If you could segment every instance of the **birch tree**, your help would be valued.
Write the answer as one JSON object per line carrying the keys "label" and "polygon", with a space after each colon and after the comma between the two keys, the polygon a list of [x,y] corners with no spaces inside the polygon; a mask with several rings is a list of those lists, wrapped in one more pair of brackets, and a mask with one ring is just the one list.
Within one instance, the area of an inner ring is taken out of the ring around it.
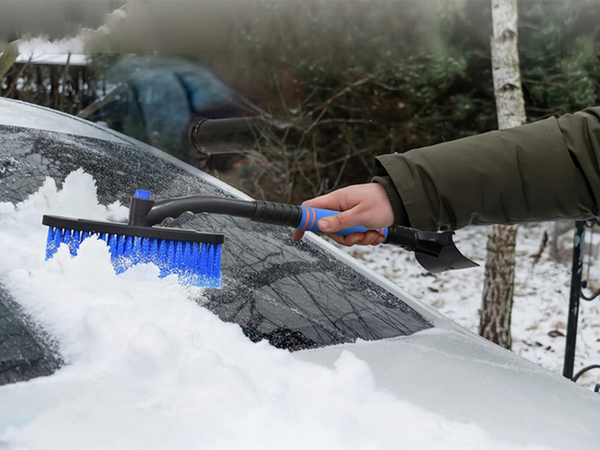
{"label": "birch tree", "polygon": [[[479,335],[510,350],[512,344],[511,331],[511,314],[513,302],[515,258],[515,247],[517,232],[517,226],[494,226],[488,238],[482,306],[480,316]],[[491,41],[492,70],[499,130],[522,125],[526,119],[519,67],[519,60],[517,48],[518,28],[517,0],[491,0],[492,8],[493,35]]]}

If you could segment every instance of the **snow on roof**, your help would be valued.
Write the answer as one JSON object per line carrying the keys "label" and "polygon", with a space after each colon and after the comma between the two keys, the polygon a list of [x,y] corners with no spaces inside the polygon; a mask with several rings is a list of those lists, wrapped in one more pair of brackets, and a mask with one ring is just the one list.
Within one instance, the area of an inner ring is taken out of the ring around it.
{"label": "snow on roof", "polygon": [[15,62],[18,63],[25,63],[30,62],[34,64],[55,65],[66,65],[68,60],[71,66],[83,66],[87,65],[87,55],[83,54],[70,54],[70,59],[68,54],[28,53],[20,53]]}
{"label": "snow on roof", "polygon": [[83,51],[83,42],[77,38],[70,38],[54,41],[50,41],[43,38],[34,38],[24,41],[19,41],[18,46],[19,54],[16,60],[17,63],[24,63],[30,61],[35,64],[66,65],[68,59],[70,65],[77,66],[83,66],[87,64],[87,57]]}

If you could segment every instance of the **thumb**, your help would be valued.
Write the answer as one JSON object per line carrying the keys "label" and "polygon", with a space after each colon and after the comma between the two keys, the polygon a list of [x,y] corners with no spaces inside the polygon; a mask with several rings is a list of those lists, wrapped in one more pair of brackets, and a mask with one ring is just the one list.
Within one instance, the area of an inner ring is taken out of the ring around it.
{"label": "thumb", "polygon": [[350,209],[335,215],[329,216],[318,221],[318,226],[321,231],[329,233],[333,233],[343,229],[361,225],[360,221],[360,217],[355,208]]}

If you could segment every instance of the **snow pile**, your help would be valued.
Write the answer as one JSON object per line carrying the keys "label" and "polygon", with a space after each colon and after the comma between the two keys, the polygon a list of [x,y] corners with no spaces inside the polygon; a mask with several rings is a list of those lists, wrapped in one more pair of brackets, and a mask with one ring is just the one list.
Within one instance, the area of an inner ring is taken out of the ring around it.
{"label": "snow pile", "polygon": [[[512,323],[513,351],[518,354],[552,371],[562,374],[570,285],[570,255],[566,255],[561,264],[550,257],[549,243],[535,265],[532,256],[539,252],[544,232],[551,236],[551,224],[530,224],[519,227],[516,251],[516,274]],[[412,254],[391,246],[346,248],[347,252],[421,300],[435,307],[447,316],[477,334],[478,330],[488,229],[487,227],[472,227],[458,232],[455,240],[462,253],[483,266],[479,268],[435,274],[428,273],[417,263]],[[575,372],[587,365],[600,363],[600,300],[587,302],[581,301],[575,363]],[[584,279],[598,279],[600,264],[585,257]],[[585,374],[577,383],[591,387],[600,382],[600,371],[595,370]],[[568,250],[572,248],[573,231],[569,231],[562,237],[561,248]],[[591,273],[587,270],[591,263]]]}
{"label": "snow pile", "polygon": [[89,240],[83,243],[78,257],[72,259],[63,247],[51,261],[43,262],[46,230],[40,223],[42,213],[50,213],[100,219],[125,217],[124,207],[98,205],[93,178],[79,171],[69,176],[59,192],[51,179],[34,195],[19,205],[0,204],[0,249],[12,257],[0,259],[0,281],[30,316],[54,337],[67,365],[52,376],[0,388],[0,448],[83,449],[103,448],[120,449],[210,449],[255,448],[312,449],[461,448],[516,448],[491,438],[474,424],[455,422],[400,400],[375,388],[369,366],[348,352],[342,353],[333,370],[298,360],[294,355],[264,343],[252,344],[238,326],[224,323],[190,299],[202,292],[180,287],[171,280],[133,281],[114,275],[105,243]]}

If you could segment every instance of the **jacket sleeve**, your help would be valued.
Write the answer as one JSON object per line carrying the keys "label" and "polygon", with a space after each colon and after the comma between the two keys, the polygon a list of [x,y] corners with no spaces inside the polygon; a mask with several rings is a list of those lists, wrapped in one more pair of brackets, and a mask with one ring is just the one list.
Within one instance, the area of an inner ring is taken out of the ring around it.
{"label": "jacket sleeve", "polygon": [[600,108],[591,108],[578,113],[544,120],[511,129],[496,131],[398,154],[382,155],[377,158],[384,170],[383,174],[390,176],[402,200],[412,227],[423,230],[440,230],[457,229],[470,224],[513,224],[522,222],[554,220],[568,218],[587,219],[598,215],[600,198]]}

